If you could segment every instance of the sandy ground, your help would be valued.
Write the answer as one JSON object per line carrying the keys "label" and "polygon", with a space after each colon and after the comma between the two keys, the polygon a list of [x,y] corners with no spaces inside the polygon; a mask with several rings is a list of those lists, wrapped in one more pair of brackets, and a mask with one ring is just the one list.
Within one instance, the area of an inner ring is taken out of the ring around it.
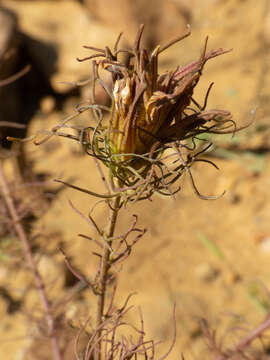
{"label": "sandy ground", "polygon": [[[221,170],[218,172],[204,164],[193,167],[194,176],[201,192],[208,195],[219,194],[226,190],[226,194],[216,201],[204,201],[197,198],[193,192],[187,175],[181,180],[182,190],[173,200],[156,196],[153,202],[144,202],[130,206],[122,212],[118,226],[118,231],[124,230],[132,220],[132,214],[137,214],[140,226],[148,229],[119,273],[117,301],[122,302],[130,293],[137,292],[130,302],[135,305],[129,317],[138,322],[137,305],[143,310],[146,333],[151,337],[165,342],[159,346],[161,354],[168,348],[172,334],[172,308],[176,302],[177,340],[170,358],[177,359],[182,351],[187,359],[196,359],[206,353],[206,347],[199,325],[199,318],[206,318],[221,337],[229,327],[239,324],[251,328],[261,321],[269,308],[269,300],[266,289],[270,287],[270,212],[269,121],[270,73],[267,67],[270,59],[270,35],[266,31],[270,13],[266,13],[265,1],[227,1],[217,1],[195,13],[194,26],[191,37],[171,49],[160,63],[162,69],[191,61],[197,57],[206,35],[209,34],[209,48],[233,48],[232,52],[208,63],[196,94],[196,99],[202,99],[209,82],[214,81],[215,85],[209,100],[209,107],[220,107],[231,111],[238,124],[245,124],[249,119],[251,110],[257,107],[256,121],[246,130],[232,139],[228,137],[216,140],[222,149],[213,154],[214,160]],[[44,216],[34,223],[32,231],[41,234],[40,244],[46,245],[51,255],[42,256],[40,263],[41,270],[45,273],[50,295],[54,300],[64,296],[64,269],[63,258],[57,250],[60,242],[75,263],[89,277],[96,265],[91,252],[94,246],[77,236],[79,232],[91,236],[92,230],[69,206],[68,199],[86,215],[96,199],[66,188],[58,193]],[[81,154],[79,148],[64,139],[54,139],[49,143],[37,148],[28,143],[26,149],[28,157],[32,159],[35,172],[50,173],[49,179],[76,177],[76,185],[99,191],[103,189],[92,160]],[[37,331],[31,324],[30,310],[37,308],[38,301],[32,289],[24,294],[23,310],[8,314],[6,301],[1,299],[0,306],[1,322],[0,359],[24,359],[25,349]],[[12,296],[19,299],[31,281],[28,272],[9,269],[3,263],[0,267],[0,279],[2,287],[8,286]],[[65,306],[66,313],[77,324],[92,311],[93,296],[85,290]],[[38,114],[30,123],[29,135],[39,129],[52,127],[64,114],[55,112],[44,121]],[[96,222],[103,224],[106,218],[103,207],[99,204],[95,211]],[[227,340],[230,345],[241,337],[242,333],[235,333]],[[64,110],[69,113],[77,99],[71,99]],[[51,183],[50,190],[59,186]],[[87,115],[82,118],[88,121]]]}

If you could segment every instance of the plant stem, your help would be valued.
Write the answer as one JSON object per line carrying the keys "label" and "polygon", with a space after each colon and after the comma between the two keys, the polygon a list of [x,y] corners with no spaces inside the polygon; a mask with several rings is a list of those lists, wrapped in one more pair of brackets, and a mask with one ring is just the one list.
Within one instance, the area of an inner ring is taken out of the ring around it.
{"label": "plant stem", "polygon": [[53,316],[51,312],[50,304],[45,292],[45,285],[34,260],[29,240],[23,227],[20,221],[20,218],[18,214],[6,180],[5,175],[3,169],[2,163],[0,160],[0,182],[2,189],[2,193],[12,220],[14,228],[21,243],[26,260],[33,276],[35,285],[39,294],[44,310],[49,333],[51,341],[51,345],[53,357],[54,360],[61,360],[62,358],[57,338],[55,332],[55,324]]}
{"label": "plant stem", "polygon": [[[270,327],[270,319],[269,315],[267,315],[264,321],[257,327],[253,330],[247,334],[247,336],[242,339],[230,352],[231,355],[239,353],[240,354],[242,354],[245,349],[246,348],[255,340],[260,338],[266,330],[267,331]],[[215,358],[215,360],[224,360],[228,358],[228,356],[222,354]]]}
{"label": "plant stem", "polygon": [[[119,211],[120,196],[117,196],[112,202],[111,207],[110,205],[108,224],[105,233],[104,241],[106,241],[103,246],[103,252],[101,260],[100,274],[98,287],[99,291],[97,303],[96,326],[97,331],[96,338],[97,339],[100,339],[102,335],[102,325],[104,314],[104,307],[106,295],[107,286],[107,282],[108,272],[110,268],[110,263],[109,259],[110,255],[110,250],[112,243],[111,239],[114,235],[118,213]],[[101,360],[102,341],[98,340],[97,345],[95,351],[95,360]]]}

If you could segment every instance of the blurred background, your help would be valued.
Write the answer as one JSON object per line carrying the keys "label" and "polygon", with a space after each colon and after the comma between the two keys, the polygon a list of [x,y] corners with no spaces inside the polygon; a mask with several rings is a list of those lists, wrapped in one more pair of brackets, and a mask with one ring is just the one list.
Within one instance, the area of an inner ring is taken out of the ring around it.
{"label": "blurred background", "polygon": [[[238,126],[248,123],[256,109],[255,121],[248,129],[233,136],[213,137],[214,150],[207,155],[221,168],[219,172],[203,164],[194,167],[193,173],[199,190],[205,195],[216,195],[226,190],[226,194],[217,201],[204,201],[197,198],[190,185],[188,177],[182,179],[182,190],[174,200],[155,196],[154,201],[128,207],[119,224],[119,232],[129,224],[134,213],[138,214],[140,225],[149,229],[119,273],[119,286],[117,300],[120,304],[130,292],[136,292],[132,302],[143,310],[146,331],[150,338],[164,341],[160,347],[161,354],[168,348],[173,331],[172,314],[173,303],[176,301],[177,341],[171,356],[176,359],[182,351],[188,360],[206,354],[206,346],[199,322],[201,317],[206,318],[221,338],[231,326],[240,325],[248,329],[258,325],[269,311],[270,301],[267,289],[270,289],[270,172],[269,161],[270,139],[270,4],[268,0],[113,0],[47,0],[0,0],[0,82],[31,64],[31,70],[23,77],[15,82],[0,88],[0,122],[8,121],[27,125],[25,130],[1,126],[1,159],[16,194],[16,200],[22,209],[28,209],[26,225],[33,240],[36,258],[54,304],[61,304],[61,317],[78,328],[92,311],[93,298],[89,291],[85,290],[75,294],[71,300],[64,302],[66,292],[75,286],[77,281],[68,274],[58,247],[63,247],[78,268],[90,277],[96,264],[92,261],[91,244],[76,235],[81,232],[91,237],[91,229],[68,205],[69,199],[86,215],[96,200],[55,184],[52,180],[56,178],[72,180],[75,184],[98,192],[103,189],[92,160],[84,154],[78,145],[66,139],[54,138],[38,148],[31,142],[18,145],[8,143],[6,136],[26,137],[51,128],[73,111],[75,105],[90,98],[89,86],[77,87],[74,82],[90,79],[91,62],[79,63],[76,59],[91,55],[82,45],[101,47],[113,45],[120,31],[124,32],[122,47],[132,46],[139,24],[145,23],[143,42],[145,47],[152,49],[158,44],[163,44],[185,32],[187,23],[191,25],[191,36],[160,55],[160,72],[172,69],[198,59],[206,37],[209,36],[208,49],[225,48],[233,51],[208,62],[195,93],[195,99],[202,104],[209,84],[215,82],[207,107],[230,110]],[[32,321],[31,312],[38,307],[39,300],[32,288],[31,276],[23,264],[19,244],[9,227],[0,221],[0,359],[49,359],[40,341],[37,354],[38,329],[41,325]],[[98,224],[104,222],[103,206],[96,206],[95,213]],[[77,121],[81,124],[91,123],[91,114],[83,114]],[[97,95],[98,102],[105,104],[108,100],[101,90]],[[229,344],[241,337],[242,333],[232,334],[226,340]],[[138,322],[138,314],[135,309],[130,321]],[[4,217],[4,209],[0,206],[0,217]],[[23,186],[28,183],[39,186]]]}

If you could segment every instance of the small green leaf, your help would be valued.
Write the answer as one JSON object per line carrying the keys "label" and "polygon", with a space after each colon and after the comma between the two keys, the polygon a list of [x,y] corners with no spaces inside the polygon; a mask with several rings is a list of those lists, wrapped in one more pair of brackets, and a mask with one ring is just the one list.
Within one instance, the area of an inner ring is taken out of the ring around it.
{"label": "small green leaf", "polygon": [[225,261],[226,259],[224,254],[221,250],[215,243],[202,233],[201,232],[197,232],[197,236],[198,238],[205,247],[209,249],[212,253],[222,261]]}

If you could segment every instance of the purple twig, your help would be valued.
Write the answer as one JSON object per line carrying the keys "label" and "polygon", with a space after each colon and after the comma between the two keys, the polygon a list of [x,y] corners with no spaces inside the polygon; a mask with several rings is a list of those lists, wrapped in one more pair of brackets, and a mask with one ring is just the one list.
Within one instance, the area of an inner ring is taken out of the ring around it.
{"label": "purple twig", "polygon": [[53,357],[54,360],[61,360],[62,358],[58,341],[56,334],[55,322],[53,316],[51,312],[51,307],[48,299],[45,292],[45,285],[41,276],[38,270],[32,254],[31,246],[28,238],[24,229],[22,225],[7,183],[1,161],[0,163],[0,183],[2,187],[2,193],[12,220],[14,224],[14,228],[16,232],[19,239],[20,239],[25,257],[34,279],[34,282],[39,294],[45,313],[46,320],[51,340],[51,344]]}

